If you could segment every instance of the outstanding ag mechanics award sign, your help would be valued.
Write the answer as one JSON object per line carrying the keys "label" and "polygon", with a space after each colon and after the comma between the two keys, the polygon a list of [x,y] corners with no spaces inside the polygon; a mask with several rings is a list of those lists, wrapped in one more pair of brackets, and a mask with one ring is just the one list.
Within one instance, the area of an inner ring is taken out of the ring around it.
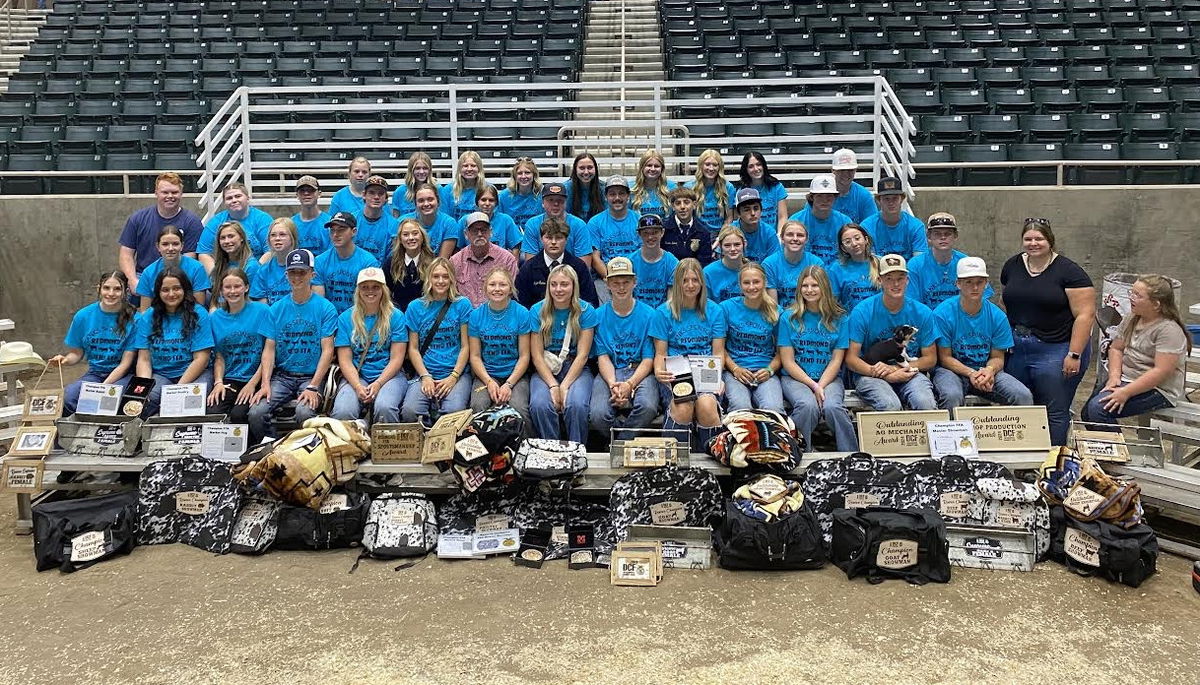
{"label": "outstanding ag mechanics award sign", "polygon": [[861,412],[857,414],[859,444],[861,450],[876,456],[928,456],[930,452],[927,428],[927,422],[942,422],[950,419],[946,410],[927,410],[923,411]]}

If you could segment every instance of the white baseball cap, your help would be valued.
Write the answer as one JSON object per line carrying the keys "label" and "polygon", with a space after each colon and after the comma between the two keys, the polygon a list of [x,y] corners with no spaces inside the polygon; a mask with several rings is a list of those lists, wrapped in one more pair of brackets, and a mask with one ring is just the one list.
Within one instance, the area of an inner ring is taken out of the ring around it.
{"label": "white baseball cap", "polygon": [[814,177],[811,182],[809,192],[812,194],[838,194],[836,182],[833,176],[829,174],[822,174]]}
{"label": "white baseball cap", "polygon": [[834,152],[832,160],[832,170],[857,169],[858,164],[855,152],[847,148],[841,148]]}
{"label": "white baseball cap", "polygon": [[366,282],[375,282],[386,286],[386,282],[385,275],[382,269],[378,267],[368,267],[361,270],[357,277],[356,284],[362,284]]}
{"label": "white baseball cap", "polygon": [[957,278],[962,279],[962,278],[981,277],[987,278],[988,275],[985,261],[981,258],[977,257],[964,257],[958,263],[956,267]]}
{"label": "white baseball cap", "polygon": [[906,262],[903,256],[896,254],[888,254],[879,258],[880,267],[879,272],[880,276],[893,272],[899,272],[908,273]]}

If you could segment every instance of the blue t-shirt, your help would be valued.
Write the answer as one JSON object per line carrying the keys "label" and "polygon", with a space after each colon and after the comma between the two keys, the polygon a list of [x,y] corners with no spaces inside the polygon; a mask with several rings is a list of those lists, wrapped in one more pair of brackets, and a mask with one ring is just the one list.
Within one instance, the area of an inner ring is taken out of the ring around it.
{"label": "blue t-shirt", "polygon": [[[260,300],[266,300],[268,305],[272,305],[281,300],[290,296],[291,292],[291,287],[288,281],[285,268],[274,258],[264,264],[260,263],[251,280],[250,298]],[[316,286],[323,286],[324,284],[319,272],[315,272],[311,285]]]}
{"label": "blue t-shirt", "polygon": [[789,305],[795,300],[800,275],[808,266],[823,266],[821,260],[805,250],[797,263],[793,264],[787,260],[785,251],[781,249],[768,257],[762,263],[766,275],[767,287],[776,290],[779,307],[785,307]]}
{"label": "blue t-shirt", "polygon": [[354,241],[357,246],[372,254],[378,261],[382,261],[390,251],[392,241],[396,239],[400,221],[384,208],[383,213],[375,220],[368,219],[361,212],[356,214],[357,230]]}
{"label": "blue t-shirt", "polygon": [[754,371],[767,367],[776,354],[777,323],[771,323],[756,309],[751,309],[745,305],[743,296],[720,303],[726,319],[725,349],[733,361],[738,365]]}
{"label": "blue t-shirt", "polygon": [[[584,221],[573,215],[567,213],[566,220],[569,230],[566,243],[566,251],[577,257],[583,258],[591,254],[595,246],[591,232],[588,226]],[[543,213],[533,217],[525,225],[521,250],[524,254],[535,255],[543,249],[540,228],[547,216]]]}
{"label": "blue t-shirt", "polygon": [[932,312],[927,306],[906,297],[901,308],[897,313],[890,312],[883,303],[883,294],[878,294],[871,297],[858,304],[849,316],[848,334],[850,342],[858,342],[864,351],[876,342],[894,337],[894,331],[897,326],[908,325],[915,327],[919,330],[907,349],[908,355],[913,358],[919,357],[921,349],[936,343],[938,336],[937,324]]}
{"label": "blue t-shirt", "polygon": [[688,355],[712,355],[714,339],[726,338],[727,326],[724,312],[718,303],[708,300],[705,306],[706,317],[702,319],[696,309],[685,309],[680,312],[680,319],[675,320],[667,303],[660,305],[656,310],[657,315],[651,323],[649,335],[652,339],[667,341],[669,356]]}
{"label": "blue t-shirt", "polygon": [[362,211],[365,204],[364,198],[353,194],[349,185],[335,192],[331,199],[329,210],[330,215],[343,211],[355,214]]}
{"label": "blue t-shirt", "polygon": [[[599,189],[600,206],[595,208],[591,207],[591,202],[590,197],[586,192],[581,194],[581,198],[580,211],[576,214],[572,214],[581,217],[586,217],[593,216],[597,213],[604,211],[608,208],[607,201],[605,197],[603,186],[604,180],[597,178],[592,182],[601,185]],[[566,202],[567,211],[571,212],[572,203],[574,199],[575,189],[572,180],[568,179],[563,183],[565,191],[567,195]]]}
{"label": "blue t-shirt", "polygon": [[598,311],[598,320],[594,356],[607,355],[616,369],[639,365],[644,359],[653,359],[654,349],[649,333],[651,325],[657,317],[655,309],[644,302],[636,301],[630,313],[625,316],[619,315],[613,308],[611,302],[603,304]]}
{"label": "blue t-shirt", "polygon": [[335,248],[331,248],[317,257],[315,261],[316,272],[320,274],[325,288],[325,297],[339,313],[345,311],[353,305],[353,299],[359,273],[362,269],[379,266],[380,262],[369,251],[357,246],[348,258],[342,259]]}
{"label": "blue t-shirt", "polygon": [[532,192],[523,194],[514,192],[506,188],[498,193],[498,209],[513,220],[517,226],[524,226],[529,219],[543,212],[541,193]]}
{"label": "blue t-shirt", "polygon": [[966,315],[960,304],[960,298],[956,295],[939,304],[934,312],[939,329],[938,344],[943,347],[949,347],[954,358],[975,371],[986,365],[992,349],[1009,350],[1015,345],[1012,331],[1005,313],[993,303],[983,299],[981,310],[974,316]]}
{"label": "blue t-shirt", "polygon": [[251,207],[245,219],[231,219],[228,210],[224,210],[214,215],[205,225],[196,247],[196,253],[201,254],[211,254],[217,244],[218,230],[221,225],[228,221],[236,221],[242,226],[252,251],[255,257],[261,256],[267,248],[267,238],[270,224],[274,220],[270,215],[259,209]]}
{"label": "blue t-shirt", "polygon": [[[392,192],[390,203],[393,209],[402,216],[406,214],[415,213],[416,209],[414,201],[410,200],[408,196],[408,184],[401,182]],[[440,188],[436,183],[433,183],[434,189],[437,190]],[[431,178],[430,183],[434,180]]]}
{"label": "blue t-shirt", "polygon": [[642,251],[639,249],[629,255],[637,281],[633,292],[635,299],[648,305],[653,308],[665,302],[667,293],[673,282],[675,269],[680,261],[672,254],[664,251],[663,256],[655,262],[647,262],[642,255]]}
{"label": "blue t-shirt", "polygon": [[[792,347],[796,364],[814,381],[819,381],[830,361],[835,350],[848,348],[848,322],[846,316],[839,317],[834,323],[835,330],[831,331],[822,324],[820,313],[805,311],[800,322],[796,322],[792,317],[791,312],[785,312],[781,317],[778,328],[778,344],[782,347]],[[799,330],[801,322],[804,330]]]}
{"label": "blue t-shirt", "polygon": [[124,352],[130,349],[135,335],[136,320],[132,319],[126,323],[124,332],[118,332],[117,323],[119,312],[104,312],[99,302],[95,302],[78,310],[73,317],[63,342],[67,347],[81,349],[88,362],[89,372],[108,376],[120,363]]}
{"label": "blue t-shirt", "polygon": [[601,260],[606,263],[614,257],[627,255],[640,248],[641,244],[637,231],[638,222],[641,215],[631,210],[626,212],[625,217],[619,221],[614,218],[609,210],[591,217],[587,226],[595,247],[599,250]]}
{"label": "blue t-shirt", "polygon": [[719,303],[741,295],[740,284],[738,278],[739,270],[727,268],[722,260],[717,260],[705,267],[702,271],[709,298]]}
{"label": "blue t-shirt", "polygon": [[332,218],[328,212],[323,212],[311,221],[304,221],[299,213],[293,215],[292,219],[297,228],[300,249],[307,249],[318,255],[332,247],[328,230],[324,225]]}
{"label": "blue t-shirt", "polygon": [[[947,299],[958,295],[957,276],[957,264],[967,254],[954,250],[948,263],[944,265],[937,263],[932,251],[926,251],[914,257],[908,263],[909,280],[905,297],[912,297],[934,309]],[[984,300],[989,299],[995,294],[990,282],[985,289]]]}
{"label": "blue t-shirt", "polygon": [[[734,203],[736,192],[732,183],[725,181],[726,199],[726,212],[721,212],[718,205],[716,194],[716,185],[703,184],[704,188],[702,201],[696,211],[700,220],[708,226],[720,228],[727,222],[728,216]],[[684,187],[696,190],[698,185],[696,180],[685,182]]]}
{"label": "blue t-shirt", "polygon": [[164,316],[160,337],[152,339],[154,310],[147,310],[138,316],[136,328],[136,337],[133,347],[138,350],[149,349],[152,372],[173,380],[182,376],[192,362],[194,352],[211,349],[214,345],[213,336],[208,313],[201,305],[195,305],[194,310],[198,318],[197,325],[191,335],[185,338],[183,334],[183,321],[180,313],[168,314]]}
{"label": "blue t-shirt", "polygon": [[337,313],[332,305],[324,298],[314,293],[304,304],[297,304],[290,295],[271,305],[270,310],[273,330],[271,338],[275,341],[275,368],[289,374],[303,376],[315,374],[321,355],[321,343],[323,338],[335,336],[337,324]]}
{"label": "blue t-shirt", "polygon": [[770,224],[760,220],[757,230],[753,231],[748,231],[739,220],[733,223],[744,233],[746,240],[746,245],[744,251],[744,255],[747,259],[761,263],[768,257],[781,249],[780,243],[777,231],[771,228]]}
{"label": "blue t-shirt", "polygon": [[[447,214],[440,211],[435,214],[434,224],[430,227],[425,227],[422,222],[422,228],[426,231],[431,249],[436,256],[439,252],[442,243],[447,240],[454,240],[457,246],[460,234],[456,220]],[[414,213],[401,216],[397,221],[398,222],[408,219],[413,219],[421,222],[420,218]]]}
{"label": "blue t-shirt", "polygon": [[[492,235],[491,242],[505,249],[510,250],[521,245],[523,237],[520,229],[511,217],[497,210],[491,217]],[[457,237],[457,248],[461,249],[469,245],[466,235],[466,220],[469,215],[465,215],[457,221],[456,233]]]}
{"label": "blue t-shirt", "polygon": [[[631,191],[629,206],[630,210],[640,215],[653,214],[665,219],[668,215],[670,210],[669,201],[665,201],[657,192],[646,191],[646,196],[641,205],[636,204],[637,187],[633,187]],[[677,186],[676,182],[664,179],[660,182],[663,195],[664,196]]]}
{"label": "blue t-shirt", "polygon": [[220,308],[213,311],[209,318],[214,342],[214,352],[220,354],[224,361],[224,379],[242,382],[250,380],[257,371],[261,362],[265,339],[273,336],[272,322],[269,306],[259,302],[247,302],[239,313],[232,314]]}
{"label": "blue t-shirt", "polygon": [[470,314],[468,324],[468,336],[480,340],[480,357],[489,375],[499,383],[505,382],[512,373],[519,358],[519,339],[532,330],[532,322],[528,310],[517,302],[511,300],[505,309],[499,312],[492,310],[490,304],[485,301],[476,307]]}
{"label": "blue t-shirt", "polygon": [[827,271],[834,296],[847,312],[852,311],[858,303],[872,296],[881,292],[881,287],[872,283],[870,279],[870,263],[865,261],[859,262],[851,260],[844,263],[840,259],[836,259],[827,266]]}
{"label": "blue t-shirt", "polygon": [[850,190],[846,195],[840,195],[836,198],[833,209],[851,218],[856,223],[862,224],[865,219],[878,211],[874,197],[869,189],[861,184],[851,181]]}
{"label": "blue t-shirt", "polygon": [[466,215],[476,211],[476,189],[473,187],[463,188],[460,197],[456,200],[453,195],[453,183],[449,183],[438,188],[441,211],[449,215],[452,219],[457,220]]}
{"label": "blue t-shirt", "polygon": [[[550,340],[543,339],[543,349],[557,355],[562,349],[567,327],[567,318],[570,312],[566,309],[556,309],[550,333]],[[589,303],[580,300],[580,331],[596,328],[598,321],[598,315],[596,309]],[[530,309],[531,332],[535,335],[542,335],[540,316],[545,300],[534,304]],[[578,335],[573,335],[570,341],[568,359],[576,356],[578,349]],[[595,346],[593,341],[593,351]]]}
{"label": "blue t-shirt", "polygon": [[874,251],[877,255],[898,254],[909,260],[913,259],[915,255],[927,251],[926,227],[923,222],[908,212],[901,212],[899,222],[894,225],[885,224],[881,212],[872,215],[860,223],[864,230],[870,235]]}
{"label": "blue t-shirt", "polygon": [[[436,380],[447,377],[453,370],[462,347],[460,332],[462,326],[467,324],[473,308],[468,298],[459,296],[450,306],[432,339],[422,358],[428,373]],[[420,297],[412,302],[405,314],[405,323],[410,333],[416,333],[416,345],[420,346],[431,329],[444,303],[442,300],[428,301]]]}
{"label": "blue t-shirt", "polygon": [[[180,258],[179,267],[191,282],[193,292],[206,291],[212,288],[209,277],[204,267],[198,260],[181,254]],[[164,259],[160,258],[150,264],[142,271],[137,288],[136,294],[142,297],[153,298],[155,281],[164,267]]]}
{"label": "blue t-shirt", "polygon": [[160,257],[157,247],[157,240],[162,229],[168,225],[174,225],[183,232],[183,253],[196,252],[198,242],[204,226],[198,216],[186,209],[182,209],[172,218],[164,218],[157,212],[157,205],[151,205],[131,214],[119,237],[119,245],[134,250],[136,254],[136,271],[140,273],[151,263]]}
{"label": "blue t-shirt", "polygon": [[782,183],[777,183],[769,188],[762,186],[752,186],[759,192],[762,205],[762,214],[760,223],[777,231],[779,226],[778,203],[787,199],[787,190]]}
{"label": "blue t-shirt", "polygon": [[818,219],[812,215],[811,206],[807,205],[802,209],[791,215],[788,219],[800,221],[808,230],[807,250],[828,264],[837,259],[838,248],[838,233],[845,224],[852,223],[849,217],[835,210],[824,220]]}
{"label": "blue t-shirt", "polygon": [[393,343],[407,342],[408,336],[404,321],[404,314],[397,309],[393,309],[389,322],[390,330],[387,340],[380,342],[379,331],[371,332],[378,318],[377,314],[364,317],[364,326],[370,338],[370,346],[365,356],[363,341],[354,341],[353,336],[352,310],[341,312],[337,320],[337,329],[334,342],[336,347],[349,347],[353,364],[359,368],[360,377],[364,383],[371,383],[380,377],[390,361],[391,347]]}

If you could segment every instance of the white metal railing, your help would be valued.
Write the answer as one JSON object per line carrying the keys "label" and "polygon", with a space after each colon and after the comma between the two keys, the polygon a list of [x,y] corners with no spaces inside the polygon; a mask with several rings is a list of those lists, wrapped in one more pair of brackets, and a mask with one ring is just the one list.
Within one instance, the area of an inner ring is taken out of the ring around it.
{"label": "white metal railing", "polygon": [[[845,78],[704,80],[690,81],[417,85],[405,86],[402,93],[389,86],[336,86],[316,88],[238,88],[197,135],[201,211],[207,216],[220,210],[220,188],[234,181],[245,183],[254,192],[288,192],[294,177],[304,173],[343,179],[351,148],[371,159],[377,172],[399,176],[412,152],[422,150],[432,155],[437,176],[447,179],[461,151],[478,151],[496,181],[519,156],[533,156],[543,174],[566,176],[575,153],[594,147],[627,151],[600,161],[616,168],[633,163],[646,147],[660,149],[667,161],[667,175],[682,179],[694,174],[694,158],[705,148],[715,148],[727,156],[727,173],[735,174],[743,152],[756,149],[767,156],[774,175],[783,181],[801,182],[828,168],[831,150],[840,146],[855,149],[874,182],[888,173],[903,178],[911,196],[914,122],[882,76]],[[748,124],[817,125],[859,122],[860,130],[787,134],[773,128],[760,134],[740,135],[703,129]],[[376,140],[287,141],[288,131],[327,129],[343,135],[384,129],[398,134]],[[762,107],[791,108],[795,111],[830,105],[857,105],[859,113],[760,115]],[[623,119],[618,138],[611,120],[577,119],[576,114],[606,112],[615,119],[624,112],[650,114],[650,118]],[[520,110],[534,118],[494,120],[487,115]],[[620,92],[619,101],[589,99],[605,92]],[[734,111],[718,117],[717,107],[742,108],[746,113]],[[334,98],[332,103],[304,101],[311,98]],[[356,120],[337,122],[337,114]],[[797,151],[797,146],[813,146],[813,150]],[[270,159],[281,153],[295,158]],[[843,92],[848,87],[865,92]]]}

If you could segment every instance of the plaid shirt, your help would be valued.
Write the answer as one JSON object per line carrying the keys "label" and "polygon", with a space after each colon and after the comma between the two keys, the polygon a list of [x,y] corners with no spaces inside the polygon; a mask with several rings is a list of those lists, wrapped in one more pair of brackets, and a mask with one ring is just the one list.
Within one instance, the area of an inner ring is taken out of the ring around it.
{"label": "plaid shirt", "polygon": [[503,267],[515,278],[518,268],[516,259],[511,252],[500,247],[494,243],[489,243],[489,253],[480,259],[475,256],[469,245],[452,256],[450,261],[454,268],[459,292],[468,298],[475,307],[486,300],[484,281],[488,273],[498,267]]}

